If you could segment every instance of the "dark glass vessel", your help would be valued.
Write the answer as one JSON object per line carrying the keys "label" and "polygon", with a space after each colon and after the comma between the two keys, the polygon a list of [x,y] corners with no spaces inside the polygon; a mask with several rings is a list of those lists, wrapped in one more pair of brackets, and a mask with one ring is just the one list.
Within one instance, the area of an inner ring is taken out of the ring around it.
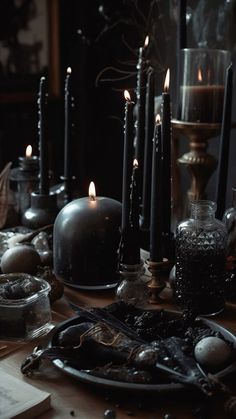
{"label": "dark glass vessel", "polygon": [[176,240],[176,276],[174,284],[174,295],[177,303],[180,307],[194,310],[197,314],[206,315],[212,315],[218,313],[224,309],[225,302],[224,297],[225,266],[226,264],[226,240],[227,232],[224,224],[215,218],[216,204],[211,201],[203,200],[191,203],[191,214],[189,219],[180,223],[177,229]]}

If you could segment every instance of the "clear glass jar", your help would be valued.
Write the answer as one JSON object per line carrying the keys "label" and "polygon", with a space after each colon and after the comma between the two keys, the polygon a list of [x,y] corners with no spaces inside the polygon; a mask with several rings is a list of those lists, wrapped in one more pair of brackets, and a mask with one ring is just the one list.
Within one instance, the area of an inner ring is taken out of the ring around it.
{"label": "clear glass jar", "polygon": [[197,314],[206,315],[216,314],[223,310],[225,305],[224,296],[225,267],[226,263],[226,240],[227,232],[224,224],[215,218],[216,204],[211,201],[203,200],[191,203],[191,214],[189,219],[181,222],[177,228],[176,241],[176,273],[173,287],[175,299],[178,305],[183,308],[188,308],[194,310]]}
{"label": "clear glass jar", "polygon": [[147,284],[143,281],[142,276],[144,275],[145,269],[142,261],[140,264],[133,265],[121,264],[119,273],[121,280],[116,290],[116,300],[121,300],[127,303],[139,306],[144,306],[148,303],[149,295],[149,290]]}

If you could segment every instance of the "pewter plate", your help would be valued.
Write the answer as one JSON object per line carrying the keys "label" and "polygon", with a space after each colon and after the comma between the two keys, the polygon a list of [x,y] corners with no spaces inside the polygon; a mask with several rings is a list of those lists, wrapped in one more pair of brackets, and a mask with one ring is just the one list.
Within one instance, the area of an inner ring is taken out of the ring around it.
{"label": "pewter plate", "polygon": [[[165,393],[181,391],[186,391],[186,387],[182,384],[173,382],[157,384],[138,384],[112,380],[88,374],[65,363],[58,359],[53,361],[53,364],[62,371],[68,375],[82,382],[93,385],[113,390],[121,390],[134,392],[149,393],[153,392],[162,394]],[[211,320],[200,317],[203,323],[213,330],[222,334],[227,341],[232,342],[234,348],[236,351],[236,336],[224,327]],[[67,327],[77,324],[82,316],[77,316],[70,319],[57,326],[49,346],[53,346],[59,333]],[[222,378],[236,371],[236,361],[217,373],[216,372],[215,377]],[[172,317],[174,312],[169,312]]]}
{"label": "pewter plate", "polygon": [[68,283],[70,282],[63,281],[65,285],[66,285],[72,288],[77,289],[83,291],[81,290],[92,291],[97,291],[113,289],[117,286],[118,282],[110,284],[96,285],[95,286],[91,285],[79,285]]}

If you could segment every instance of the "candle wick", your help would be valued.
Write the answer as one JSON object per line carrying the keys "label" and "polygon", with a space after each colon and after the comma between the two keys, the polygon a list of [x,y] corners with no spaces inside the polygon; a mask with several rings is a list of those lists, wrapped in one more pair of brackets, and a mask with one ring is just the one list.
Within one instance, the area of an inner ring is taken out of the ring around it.
{"label": "candle wick", "polygon": [[94,195],[90,195],[90,199],[91,201],[95,201],[96,200]]}

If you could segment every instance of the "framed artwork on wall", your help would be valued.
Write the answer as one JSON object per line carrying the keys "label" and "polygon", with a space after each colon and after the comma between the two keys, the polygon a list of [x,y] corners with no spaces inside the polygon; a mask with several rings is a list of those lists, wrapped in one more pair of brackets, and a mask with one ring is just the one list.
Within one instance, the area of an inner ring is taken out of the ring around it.
{"label": "framed artwork on wall", "polygon": [[34,100],[37,93],[39,79],[43,74],[48,78],[49,88],[49,93],[52,98],[57,98],[60,94],[59,48],[59,23],[58,0],[9,0],[1,2],[0,9],[0,103],[11,103],[24,101],[26,102]]}

